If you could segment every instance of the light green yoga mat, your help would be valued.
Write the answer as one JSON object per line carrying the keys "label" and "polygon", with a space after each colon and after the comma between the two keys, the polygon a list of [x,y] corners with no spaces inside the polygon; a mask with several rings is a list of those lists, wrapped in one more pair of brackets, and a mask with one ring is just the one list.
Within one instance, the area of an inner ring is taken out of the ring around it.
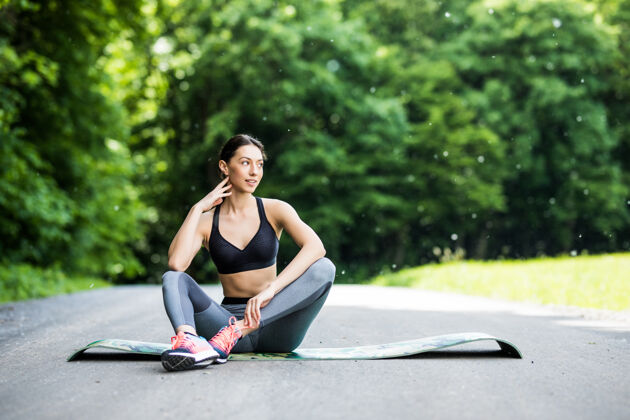
{"label": "light green yoga mat", "polygon": [[[346,360],[395,358],[414,355],[478,341],[495,341],[500,347],[500,354],[507,357],[523,358],[517,347],[508,341],[484,333],[474,332],[467,332],[428,337],[391,343],[353,347],[329,348],[299,348],[289,353],[238,353],[229,355],[229,360]],[[172,347],[168,344],[116,339],[106,339],[93,342],[73,353],[67,360],[72,361],[78,359],[87,349],[99,348],[139,354],[154,355],[158,356],[164,351]]]}

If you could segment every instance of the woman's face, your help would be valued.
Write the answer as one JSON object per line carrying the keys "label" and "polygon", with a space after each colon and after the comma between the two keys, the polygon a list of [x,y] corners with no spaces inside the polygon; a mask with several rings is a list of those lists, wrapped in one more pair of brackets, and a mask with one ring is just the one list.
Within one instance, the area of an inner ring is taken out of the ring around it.
{"label": "woman's face", "polygon": [[262,154],[259,148],[251,144],[239,147],[226,165],[224,160],[219,162],[222,172],[229,177],[229,181],[233,188],[244,191],[253,193],[261,180],[263,175],[263,159]]}

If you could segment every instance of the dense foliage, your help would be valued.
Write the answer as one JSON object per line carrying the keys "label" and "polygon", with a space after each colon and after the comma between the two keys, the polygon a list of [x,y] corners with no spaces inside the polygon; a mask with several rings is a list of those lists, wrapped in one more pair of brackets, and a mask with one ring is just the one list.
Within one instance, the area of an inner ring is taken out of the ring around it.
{"label": "dense foliage", "polygon": [[[483,259],[630,249],[630,146],[628,54],[630,1],[504,1],[319,0],[304,2],[238,0],[30,1],[0,1],[0,280],[5,290],[34,278],[99,277],[119,281],[157,281],[166,264],[166,248],[190,207],[218,182],[216,154],[224,140],[238,132],[250,133],[264,141],[270,157],[258,195],[285,199],[319,233],[343,280],[356,281],[371,273],[464,256]],[[190,269],[194,275],[212,280],[214,269],[203,252]],[[284,235],[279,262],[284,265],[297,250]]]}
{"label": "dense foliage", "polygon": [[142,237],[146,228],[142,214],[145,207],[131,179],[135,169],[127,147],[129,128],[125,123],[123,106],[103,94],[111,80],[98,64],[103,50],[121,29],[134,26],[139,4],[127,1],[97,3],[70,1],[33,2],[16,1],[5,4],[0,12],[0,105],[0,261],[3,267],[0,272],[3,289],[8,284],[28,285],[22,289],[11,287],[16,298],[43,294],[36,286],[42,278],[63,279],[66,273],[75,277],[101,277],[136,276],[146,271],[135,255],[131,246]]}

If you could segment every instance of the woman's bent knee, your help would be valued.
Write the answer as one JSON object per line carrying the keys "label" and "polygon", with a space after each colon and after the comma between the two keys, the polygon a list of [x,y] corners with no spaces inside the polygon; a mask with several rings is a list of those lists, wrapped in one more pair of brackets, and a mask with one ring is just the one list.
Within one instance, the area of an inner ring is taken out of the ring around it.
{"label": "woman's bent knee", "polygon": [[319,259],[311,266],[314,271],[314,275],[320,282],[325,283],[333,283],[334,281],[336,271],[336,267],[332,261],[326,257],[323,257]]}
{"label": "woman's bent knee", "polygon": [[163,274],[162,279],[163,280],[162,285],[163,289],[169,289],[177,286],[177,285],[182,274],[184,274],[183,272],[175,271],[168,271]]}

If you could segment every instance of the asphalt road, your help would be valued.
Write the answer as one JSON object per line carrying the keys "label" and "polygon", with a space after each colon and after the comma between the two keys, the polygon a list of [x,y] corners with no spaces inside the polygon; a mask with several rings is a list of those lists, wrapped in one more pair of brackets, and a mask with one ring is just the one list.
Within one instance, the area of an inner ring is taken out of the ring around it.
{"label": "asphalt road", "polygon": [[[74,362],[65,362],[73,350],[100,338],[120,338],[168,343],[172,332],[163,308],[160,287],[134,286],[90,291],[0,306],[0,418],[5,419],[49,418],[92,419],[206,418],[215,419],[327,419],[331,418],[384,419],[438,418],[583,419],[630,419],[630,314],[540,306],[408,289],[361,286],[334,286],[327,303],[306,336],[303,347],[331,347],[374,344],[456,332],[481,331],[511,341],[521,349],[525,359],[498,358],[496,343],[487,341],[404,359],[365,361],[234,361],[200,370],[167,373],[156,359],[127,355],[100,354]],[[218,287],[205,288],[216,299],[222,298]]]}

